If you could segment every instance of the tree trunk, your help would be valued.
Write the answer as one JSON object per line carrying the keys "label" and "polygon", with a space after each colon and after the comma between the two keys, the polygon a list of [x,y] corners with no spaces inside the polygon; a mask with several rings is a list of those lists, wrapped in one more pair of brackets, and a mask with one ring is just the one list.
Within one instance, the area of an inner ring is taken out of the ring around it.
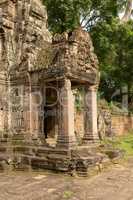
{"label": "tree trunk", "polygon": [[124,23],[128,21],[128,19],[129,21],[132,13],[132,0],[127,0],[127,2],[125,12],[123,18],[122,16],[121,22]]}

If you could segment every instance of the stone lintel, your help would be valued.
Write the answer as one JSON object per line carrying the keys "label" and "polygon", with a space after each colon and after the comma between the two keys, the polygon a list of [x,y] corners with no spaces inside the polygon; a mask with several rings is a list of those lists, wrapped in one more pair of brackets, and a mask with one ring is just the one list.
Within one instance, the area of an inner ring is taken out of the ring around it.
{"label": "stone lintel", "polygon": [[71,80],[76,81],[80,83],[82,82],[83,84],[94,85],[98,83],[98,78],[97,74],[91,73],[82,72],[75,70],[72,71],[68,70],[59,70],[58,68],[57,72],[55,69],[53,72],[48,70],[42,69],[44,70],[39,70],[30,72],[30,74],[35,74],[40,77],[38,78],[43,81],[42,82],[54,81],[63,79],[65,77]]}

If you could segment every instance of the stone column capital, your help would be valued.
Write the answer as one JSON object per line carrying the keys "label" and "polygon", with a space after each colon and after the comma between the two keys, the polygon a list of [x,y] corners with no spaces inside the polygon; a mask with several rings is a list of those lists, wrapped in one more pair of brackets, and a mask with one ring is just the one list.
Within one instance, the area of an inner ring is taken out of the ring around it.
{"label": "stone column capital", "polygon": [[60,84],[60,88],[71,90],[71,80],[67,78],[65,78],[61,80]]}
{"label": "stone column capital", "polygon": [[97,92],[98,88],[98,85],[86,85],[85,88],[86,91],[93,91]]}

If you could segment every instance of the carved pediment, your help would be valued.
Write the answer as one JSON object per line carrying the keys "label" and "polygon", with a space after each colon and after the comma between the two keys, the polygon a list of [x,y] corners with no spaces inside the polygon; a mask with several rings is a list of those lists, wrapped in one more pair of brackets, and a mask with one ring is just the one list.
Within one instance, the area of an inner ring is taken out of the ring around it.
{"label": "carved pediment", "polygon": [[76,30],[70,33],[56,34],[53,39],[53,48],[55,53],[56,51],[55,57],[53,60],[53,64],[54,66],[58,66],[62,64],[68,68],[70,67],[71,69],[73,66],[73,69],[87,72],[92,71],[98,71],[98,60],[94,52],[92,41],[89,34],[85,31],[81,29],[76,29]]}

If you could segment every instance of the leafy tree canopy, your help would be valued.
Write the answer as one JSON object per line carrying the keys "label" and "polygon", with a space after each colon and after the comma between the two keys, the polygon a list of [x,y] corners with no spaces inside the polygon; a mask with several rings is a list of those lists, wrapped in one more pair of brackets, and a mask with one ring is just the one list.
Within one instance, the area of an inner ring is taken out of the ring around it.
{"label": "leafy tree canopy", "polygon": [[124,3],[124,0],[119,1],[118,3],[117,0],[70,0],[43,0],[45,5],[47,6],[48,14],[48,21],[50,29],[53,33],[59,32],[63,32],[69,30],[71,30],[80,25],[88,30],[95,24],[100,21],[104,20],[105,21],[110,21],[112,18],[112,16],[117,16],[118,12],[117,13],[118,6],[120,7],[123,5],[122,2]]}
{"label": "leafy tree canopy", "polygon": [[108,24],[104,22],[102,23],[97,24],[97,26],[93,27],[91,33],[93,40],[94,46],[99,59],[101,72],[101,91],[104,92],[105,97],[109,98],[112,94],[110,93],[112,92],[117,88],[126,85],[128,86],[130,90],[132,90],[133,76],[133,21],[129,21],[126,23],[120,23],[119,20],[114,19],[111,24]]}

